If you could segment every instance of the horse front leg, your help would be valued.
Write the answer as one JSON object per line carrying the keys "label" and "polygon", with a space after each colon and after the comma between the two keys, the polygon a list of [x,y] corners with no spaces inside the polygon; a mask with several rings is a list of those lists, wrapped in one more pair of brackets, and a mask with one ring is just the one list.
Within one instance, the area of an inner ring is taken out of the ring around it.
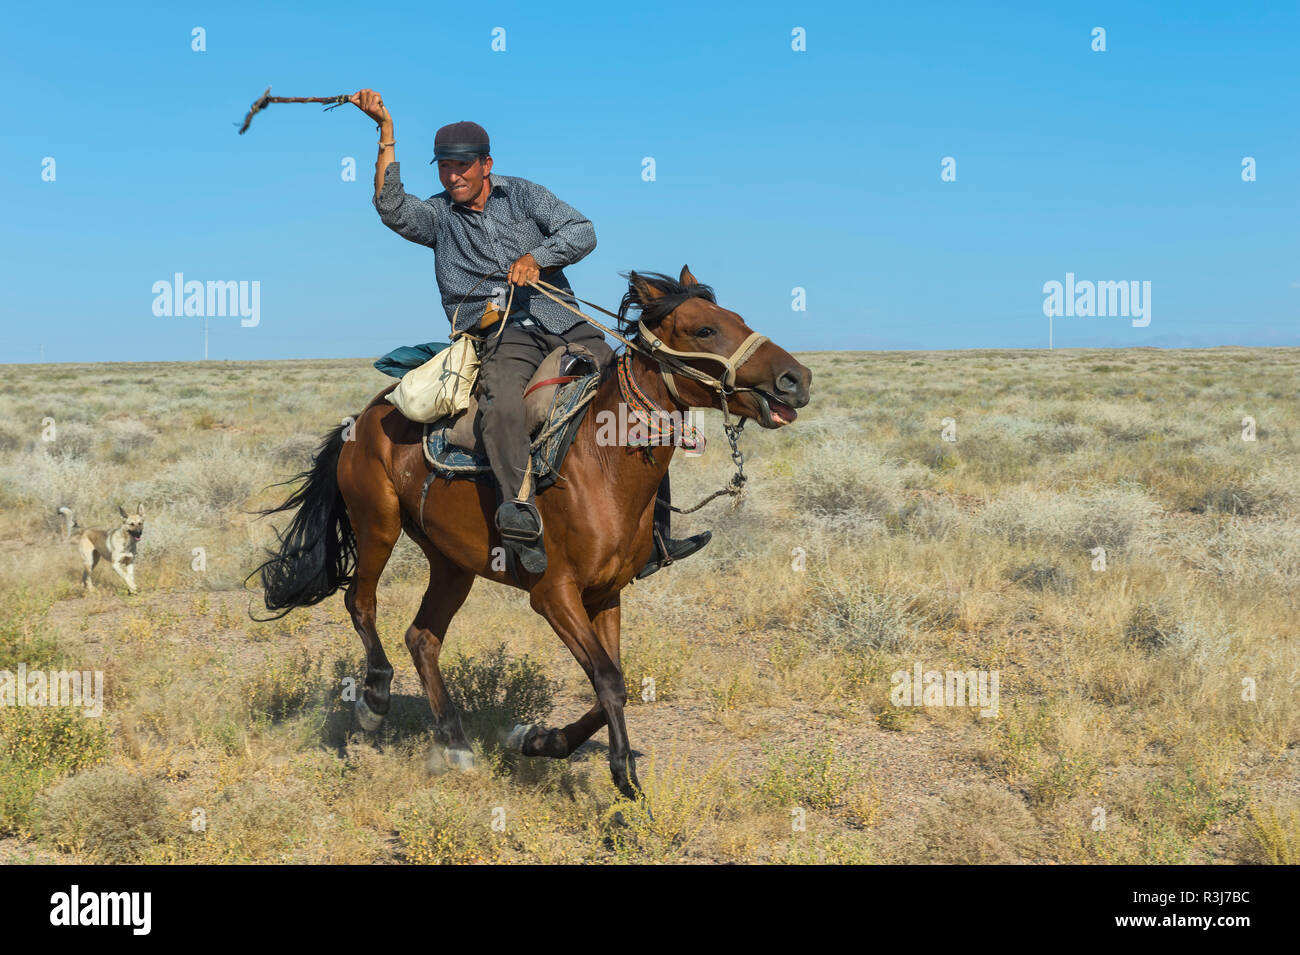
{"label": "horse front leg", "polygon": [[583,718],[563,730],[544,731],[538,728],[517,728],[512,740],[526,755],[559,755],[548,750],[562,748],[566,755],[587,739],[602,725],[609,726],[609,762],[615,786],[627,799],[636,800],[641,796],[624,717],[626,692],[618,660],[619,598],[615,597],[593,608],[593,614],[584,606],[576,586],[570,584],[549,588],[535,587],[531,596],[532,606],[547,620],[587,674],[596,693],[597,703]]}
{"label": "horse front leg", "polygon": [[[594,733],[607,724],[606,710],[598,700],[582,717],[562,728],[544,729],[533,724],[517,726],[507,744],[509,748],[531,757],[566,758],[588,740]],[[605,653],[620,671],[619,641],[620,627],[619,619],[620,597],[600,603],[584,605]],[[637,785],[634,767],[630,779]]]}
{"label": "horse front leg", "polygon": [[[615,726],[620,729],[624,752],[619,758],[629,784],[637,795],[628,798],[638,798],[642,791],[636,772],[635,757],[632,753],[624,719],[624,709],[626,705],[626,686],[621,667],[621,593],[611,598],[586,608],[602,648],[614,667],[619,692],[617,722],[609,721],[610,731],[610,757],[612,765],[616,759]],[[597,707],[604,709],[598,699]],[[615,772],[616,784],[619,777]]]}

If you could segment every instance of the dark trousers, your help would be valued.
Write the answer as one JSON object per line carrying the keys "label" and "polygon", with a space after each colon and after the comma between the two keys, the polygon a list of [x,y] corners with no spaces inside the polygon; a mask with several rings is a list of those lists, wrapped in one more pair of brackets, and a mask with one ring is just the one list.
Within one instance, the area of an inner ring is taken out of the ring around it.
{"label": "dark trousers", "polygon": [[583,321],[558,336],[539,325],[523,326],[512,320],[496,339],[490,339],[479,346],[478,403],[482,438],[502,501],[518,497],[529,460],[530,439],[525,419],[523,393],[528,382],[545,356],[566,342],[579,343],[587,347],[605,367],[613,355],[600,330]]}

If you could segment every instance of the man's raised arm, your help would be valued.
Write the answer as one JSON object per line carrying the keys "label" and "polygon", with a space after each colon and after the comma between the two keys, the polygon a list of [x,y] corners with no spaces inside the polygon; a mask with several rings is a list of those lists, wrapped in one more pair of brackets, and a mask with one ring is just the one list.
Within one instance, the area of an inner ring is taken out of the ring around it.
{"label": "man's raised arm", "polygon": [[350,100],[379,125],[378,153],[375,171],[375,193],[373,201],[383,223],[410,241],[433,247],[435,242],[434,210],[430,205],[405,191],[400,180],[400,164],[396,161],[393,119],[375,90],[363,89],[352,95]]}

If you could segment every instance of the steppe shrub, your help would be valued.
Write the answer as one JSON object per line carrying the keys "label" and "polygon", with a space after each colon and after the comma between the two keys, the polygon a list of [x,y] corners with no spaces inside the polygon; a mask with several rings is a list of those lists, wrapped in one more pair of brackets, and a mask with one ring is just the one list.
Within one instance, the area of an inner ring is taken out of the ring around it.
{"label": "steppe shrub", "polygon": [[86,854],[97,861],[117,863],[136,862],[150,847],[165,838],[167,807],[161,786],[156,780],[129,771],[119,766],[105,765],[75,775],[38,796],[39,831],[59,849]]}
{"label": "steppe shrub", "polygon": [[922,813],[917,831],[924,844],[924,862],[967,865],[1014,864],[1033,857],[1042,844],[1037,822],[1023,802],[1007,789],[980,783],[945,795],[938,806],[927,807]]}
{"label": "steppe shrub", "polygon": [[62,775],[95,765],[107,756],[111,736],[101,719],[85,717],[78,709],[70,707],[40,706],[9,707],[0,707],[0,833],[24,831],[31,825],[34,799],[39,792]]}
{"label": "steppe shrub", "polygon": [[546,677],[540,664],[526,656],[510,659],[503,643],[479,656],[465,656],[442,663],[441,670],[450,694],[460,710],[466,729],[474,735],[486,736],[494,730],[509,729],[516,724],[539,723],[549,715],[554,705],[554,696],[561,684]]}

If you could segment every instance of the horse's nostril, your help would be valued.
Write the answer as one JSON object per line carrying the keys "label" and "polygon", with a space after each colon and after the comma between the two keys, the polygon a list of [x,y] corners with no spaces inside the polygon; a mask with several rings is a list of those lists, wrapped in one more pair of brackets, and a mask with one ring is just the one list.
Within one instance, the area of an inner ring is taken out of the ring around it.
{"label": "horse's nostril", "polygon": [[790,393],[796,391],[798,387],[798,380],[796,376],[788,372],[781,376],[777,381],[777,386],[780,393]]}

